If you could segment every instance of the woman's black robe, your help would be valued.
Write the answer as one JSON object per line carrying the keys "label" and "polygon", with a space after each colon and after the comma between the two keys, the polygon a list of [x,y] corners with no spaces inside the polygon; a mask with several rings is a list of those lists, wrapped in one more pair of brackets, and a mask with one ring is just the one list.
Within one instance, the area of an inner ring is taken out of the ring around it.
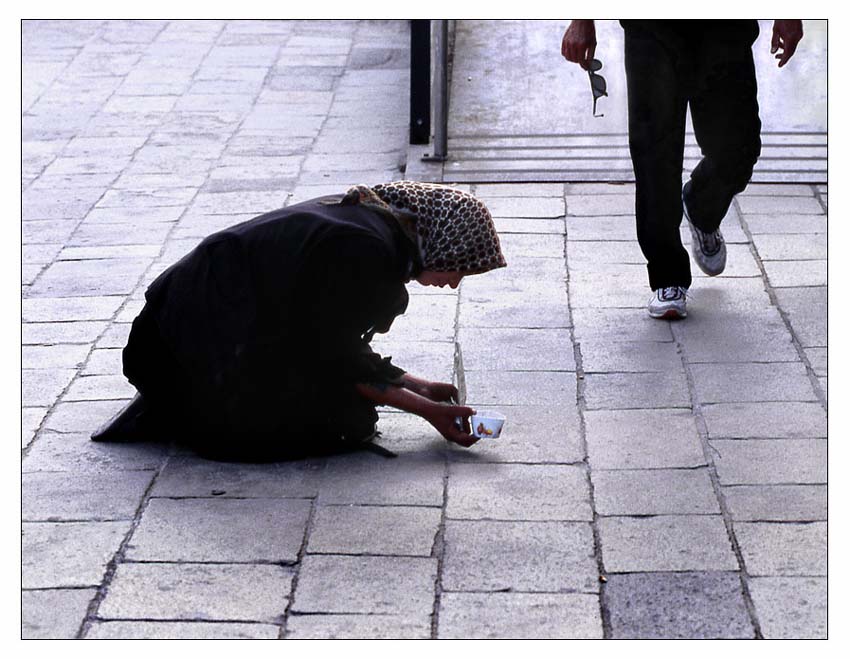
{"label": "woman's black robe", "polygon": [[146,305],[135,322],[124,354],[124,373],[151,406],[200,436],[197,441],[270,443],[323,441],[369,431],[377,418],[373,405],[355,393],[354,383],[383,384],[397,382],[404,372],[372,351],[368,344],[375,332],[387,332],[394,318],[406,310],[408,298],[404,283],[417,272],[414,248],[393,219],[363,205],[340,205],[340,197],[326,197],[277,210],[209,236],[199,246],[159,276],[146,291]]}

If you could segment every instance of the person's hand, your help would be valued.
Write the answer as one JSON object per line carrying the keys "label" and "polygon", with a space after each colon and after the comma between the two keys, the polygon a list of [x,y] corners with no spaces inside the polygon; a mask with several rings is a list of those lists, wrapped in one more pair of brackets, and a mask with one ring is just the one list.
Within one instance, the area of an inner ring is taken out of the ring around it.
{"label": "person's hand", "polygon": [[435,382],[429,382],[426,386],[422,394],[431,400],[437,402],[458,402],[458,398],[459,394],[457,388],[453,385],[449,383]]}
{"label": "person's hand", "polygon": [[[783,67],[795,52],[798,44],[803,36],[802,20],[774,20],[771,44],[771,54],[775,54],[775,59],[779,60],[778,67]],[[778,49],[782,51],[777,53]]]}
{"label": "person's hand", "polygon": [[597,45],[594,20],[572,20],[563,37],[561,51],[564,58],[571,62],[578,63],[586,71],[595,54],[595,49]]}
{"label": "person's hand", "polygon": [[[435,403],[427,408],[422,415],[446,440],[468,448],[480,439],[472,435],[469,419],[475,412],[471,407]],[[462,424],[462,428],[457,428],[456,421],[460,417]]]}

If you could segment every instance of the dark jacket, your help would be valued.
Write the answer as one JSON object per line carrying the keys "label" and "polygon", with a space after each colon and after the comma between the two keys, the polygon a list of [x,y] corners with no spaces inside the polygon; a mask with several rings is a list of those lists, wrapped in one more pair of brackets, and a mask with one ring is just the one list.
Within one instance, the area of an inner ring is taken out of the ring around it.
{"label": "dark jacket", "polygon": [[[387,331],[396,316],[405,311],[409,300],[404,285],[417,269],[413,246],[392,219],[362,205],[340,206],[340,197],[325,197],[271,212],[212,235],[156,279],[147,291],[145,312],[155,321],[161,341],[172,352],[182,389],[189,389],[182,403],[217,428],[272,432],[286,428],[289,421],[318,413],[350,400],[355,383],[394,383],[404,372],[369,349],[373,333]],[[125,375],[142,391],[169,391],[168,374],[144,373],[143,352],[131,336],[125,355]],[[135,341],[145,342],[143,332]],[[137,357],[128,360],[128,351]]]}

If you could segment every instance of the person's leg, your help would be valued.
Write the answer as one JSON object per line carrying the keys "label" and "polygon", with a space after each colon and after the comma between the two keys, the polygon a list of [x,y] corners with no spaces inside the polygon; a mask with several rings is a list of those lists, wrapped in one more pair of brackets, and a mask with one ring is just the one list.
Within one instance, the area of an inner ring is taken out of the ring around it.
{"label": "person's leg", "polygon": [[683,193],[690,221],[703,232],[710,233],[718,229],[735,195],[746,188],[761,150],[759,109],[757,99],[757,86],[751,46],[758,34],[757,21],[710,21],[699,45],[694,89],[690,101],[691,115],[696,138],[704,157],[693,171]]}
{"label": "person's leg", "polygon": [[681,78],[688,71],[682,66],[685,56],[679,44],[654,31],[631,26],[625,28],[625,61],[628,90],[629,143],[636,181],[636,203],[635,207],[638,242],[648,262],[649,283],[652,290],[675,286],[690,287],[691,281],[689,257],[681,242],[679,228],[682,218],[681,188],[686,110],[686,99]]}

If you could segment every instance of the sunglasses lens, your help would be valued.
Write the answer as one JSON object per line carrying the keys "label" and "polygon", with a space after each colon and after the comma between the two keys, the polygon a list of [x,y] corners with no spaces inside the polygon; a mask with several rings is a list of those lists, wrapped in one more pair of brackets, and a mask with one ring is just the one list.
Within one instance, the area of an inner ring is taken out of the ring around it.
{"label": "sunglasses lens", "polygon": [[598,93],[602,95],[607,93],[607,85],[605,79],[601,76],[591,76],[591,85],[594,93]]}
{"label": "sunglasses lens", "polygon": [[594,72],[599,70],[602,68],[602,64],[599,60],[595,59],[593,59],[589,62],[588,69],[588,70]]}

